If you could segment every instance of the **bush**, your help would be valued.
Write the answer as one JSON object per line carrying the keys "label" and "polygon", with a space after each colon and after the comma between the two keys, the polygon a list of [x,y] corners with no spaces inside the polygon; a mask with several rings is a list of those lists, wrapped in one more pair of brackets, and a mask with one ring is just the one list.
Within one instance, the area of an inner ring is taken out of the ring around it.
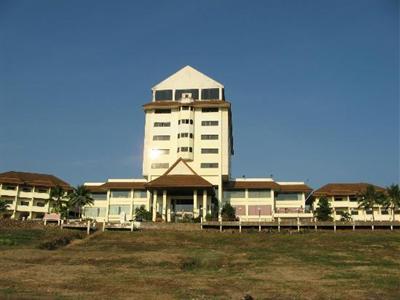
{"label": "bush", "polygon": [[343,221],[347,221],[347,222],[352,220],[352,217],[350,213],[345,211],[344,210],[341,214],[341,219],[339,220]]}
{"label": "bush", "polygon": [[200,259],[195,257],[190,257],[192,258],[187,258],[182,261],[180,266],[182,271],[191,271],[197,269],[201,267],[201,261]]}
{"label": "bush", "polygon": [[224,204],[221,211],[222,220],[225,221],[232,221],[236,220],[236,217],[235,210],[231,205],[231,204],[227,202],[227,203]]}
{"label": "bush", "polygon": [[152,219],[152,213],[146,209],[144,205],[143,205],[139,207],[141,208],[136,208],[135,213],[135,220],[140,221],[151,221]]}
{"label": "bush", "polygon": [[55,250],[59,248],[67,245],[72,241],[75,239],[81,239],[84,237],[84,233],[80,232],[76,232],[72,233],[65,233],[67,234],[61,233],[60,236],[45,241],[39,244],[38,247],[39,249],[50,250]]}
{"label": "bush", "polygon": [[332,215],[332,210],[329,202],[327,198],[325,197],[321,197],[319,200],[317,209],[315,211],[315,216],[317,217],[318,221],[330,221],[332,220],[331,213]]}

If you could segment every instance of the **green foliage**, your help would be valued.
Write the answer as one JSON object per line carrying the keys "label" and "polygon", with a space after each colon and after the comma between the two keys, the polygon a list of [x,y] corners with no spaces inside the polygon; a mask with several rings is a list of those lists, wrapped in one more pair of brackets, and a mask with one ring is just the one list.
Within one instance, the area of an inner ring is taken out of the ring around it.
{"label": "green foliage", "polygon": [[352,217],[350,213],[346,211],[342,211],[344,212],[341,212],[341,219],[339,220],[344,221],[346,221],[347,222],[352,220]]}
{"label": "green foliage", "polygon": [[235,210],[230,203],[226,202],[223,206],[221,212],[221,214],[223,221],[232,221],[236,220],[236,217]]}
{"label": "green foliage", "polygon": [[[361,194],[358,203],[359,201],[359,207],[364,209],[365,210],[373,210],[374,205],[381,205],[386,206],[386,199],[385,194],[379,191],[376,191],[375,187],[371,185],[368,185],[365,191]],[[372,218],[374,221],[374,214],[372,214]]]}
{"label": "green foliage", "polygon": [[205,216],[206,221],[211,221],[219,219],[218,218],[218,213],[215,218],[212,214],[206,214],[206,218]]}
{"label": "green foliage", "polygon": [[[400,207],[400,189],[398,184],[392,184],[392,185],[386,188],[386,194],[387,204],[386,208],[391,207],[393,212],[399,209]],[[393,216],[394,218],[394,213]]]}
{"label": "green foliage", "polygon": [[7,212],[7,210],[9,206],[9,205],[5,200],[1,200],[0,198],[0,215],[6,212]]}
{"label": "green foliage", "polygon": [[58,186],[51,188],[49,196],[48,202],[50,202],[51,210],[51,212],[58,213],[59,213],[63,216],[66,216],[65,215],[68,210],[68,203],[65,198],[65,194],[66,192],[62,187]]}
{"label": "green foliage", "polygon": [[318,206],[315,211],[315,215],[319,222],[320,221],[331,221],[332,219],[331,215],[332,213],[332,209],[328,200],[326,197],[322,197],[319,199]]}
{"label": "green foliage", "polygon": [[141,206],[136,208],[135,211],[135,220],[140,221],[151,221],[152,219],[152,213],[146,209],[144,205]]}
{"label": "green foliage", "polygon": [[78,208],[80,217],[81,215],[81,208],[85,206],[88,206],[93,205],[94,201],[89,190],[83,185],[79,185],[75,188],[73,188],[73,191],[68,195],[69,201],[70,206],[73,207]]}

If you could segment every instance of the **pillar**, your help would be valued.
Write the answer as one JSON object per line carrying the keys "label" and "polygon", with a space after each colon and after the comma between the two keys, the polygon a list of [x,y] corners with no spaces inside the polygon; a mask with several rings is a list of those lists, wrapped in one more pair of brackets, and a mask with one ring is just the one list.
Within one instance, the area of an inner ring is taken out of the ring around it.
{"label": "pillar", "polygon": [[156,211],[157,199],[158,195],[157,194],[157,190],[154,190],[153,193],[153,197],[152,214],[152,221],[155,222],[156,220]]}
{"label": "pillar", "polygon": [[207,212],[207,190],[203,190],[203,208],[202,215],[204,219],[205,219]]}
{"label": "pillar", "polygon": [[167,222],[171,222],[171,199],[168,195],[167,198]]}
{"label": "pillar", "polygon": [[109,188],[107,191],[107,204],[106,209],[105,222],[108,222],[109,220],[109,213],[110,205],[110,201],[111,193]]}
{"label": "pillar", "polygon": [[198,190],[194,190],[193,193],[193,215],[195,218],[199,216],[198,209],[197,191]]}
{"label": "pillar", "polygon": [[167,191],[165,190],[163,190],[162,211],[162,220],[165,221],[166,221],[167,217],[166,219],[167,206],[166,208],[167,204]]}

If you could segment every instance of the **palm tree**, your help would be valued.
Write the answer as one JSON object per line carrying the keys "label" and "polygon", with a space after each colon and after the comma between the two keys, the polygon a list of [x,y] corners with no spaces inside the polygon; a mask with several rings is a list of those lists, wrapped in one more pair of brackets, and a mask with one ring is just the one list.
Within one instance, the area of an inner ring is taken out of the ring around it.
{"label": "palm tree", "polygon": [[380,205],[384,204],[385,198],[384,194],[380,191],[376,191],[375,187],[372,185],[368,185],[365,191],[360,194],[359,203],[359,207],[362,208],[367,211],[368,210],[372,210],[372,220],[375,222],[373,209],[376,204]]}
{"label": "palm tree", "polygon": [[56,187],[51,188],[49,197],[48,201],[51,202],[52,206],[52,211],[58,213],[59,213],[62,211],[64,202],[65,192],[62,187],[58,186],[54,186]]}
{"label": "palm tree", "polygon": [[78,207],[79,215],[81,218],[81,208],[84,206],[89,205],[93,205],[94,201],[94,200],[91,196],[90,191],[83,185],[79,185],[75,188],[73,188],[73,190],[68,196],[70,200],[70,204],[73,206]]}
{"label": "palm tree", "polygon": [[392,184],[392,185],[386,188],[386,192],[387,198],[386,196],[387,202],[387,207],[391,207],[392,211],[393,219],[394,222],[395,220],[395,213],[400,207],[400,189],[398,184]]}

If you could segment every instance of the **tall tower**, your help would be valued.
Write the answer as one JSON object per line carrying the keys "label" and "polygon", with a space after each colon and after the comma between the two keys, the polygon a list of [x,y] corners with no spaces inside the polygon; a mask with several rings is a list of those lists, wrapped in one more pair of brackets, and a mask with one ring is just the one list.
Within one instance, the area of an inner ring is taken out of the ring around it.
{"label": "tall tower", "polygon": [[152,88],[152,101],[144,105],[145,117],[145,127],[143,165],[143,176],[149,181],[153,180],[165,173],[180,157],[200,176],[218,188],[217,198],[222,199],[222,182],[229,180],[230,170],[230,159],[233,152],[231,109],[231,104],[224,99],[224,86],[220,83],[191,67],[186,66]]}

